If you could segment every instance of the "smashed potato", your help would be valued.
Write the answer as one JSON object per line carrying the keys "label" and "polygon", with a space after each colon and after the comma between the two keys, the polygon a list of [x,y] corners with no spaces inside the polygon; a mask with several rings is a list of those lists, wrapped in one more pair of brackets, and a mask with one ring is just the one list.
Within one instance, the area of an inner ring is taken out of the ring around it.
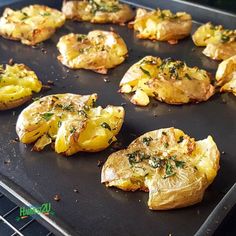
{"label": "smashed potato", "polygon": [[40,92],[42,85],[34,71],[29,68],[23,64],[16,64],[12,65],[6,65],[5,69],[2,64],[0,66],[0,110],[4,110],[11,109],[17,107],[30,100],[33,92]]}
{"label": "smashed potato", "polygon": [[131,66],[122,79],[120,83],[120,93],[135,93],[131,98],[131,102],[136,105],[145,106],[150,103],[149,97],[153,97],[158,100],[170,104],[183,104],[191,102],[199,102],[208,100],[213,95],[215,91],[207,72],[196,67],[191,68],[181,61],[175,61],[170,58],[164,59],[163,60],[159,58],[150,56],[143,57],[143,59]]}
{"label": "smashed potato", "polygon": [[186,37],[190,34],[192,26],[192,19],[190,15],[184,12],[178,12],[175,14],[168,10],[162,10],[158,9],[150,12],[144,9],[139,8],[134,22],[130,23],[130,27],[133,27],[138,33],[137,38],[148,39],[162,41],[168,41],[173,44],[173,43],[177,43],[178,40]]}
{"label": "smashed potato", "polygon": [[38,43],[46,40],[52,36],[57,28],[61,27],[65,22],[65,16],[59,11],[55,9],[50,8],[46,6],[38,5],[31,5],[26,7],[25,7],[20,10],[15,11],[9,8],[6,8],[3,15],[0,19],[0,35],[6,38],[14,40],[18,40],[22,43],[28,45],[34,45]]}
{"label": "smashed potato", "polygon": [[67,35],[61,37],[57,46],[61,54],[58,58],[61,62],[61,63],[70,68],[79,69],[87,69],[92,70],[98,73],[105,74],[107,73],[108,69],[112,68],[122,63],[125,59],[127,55],[128,51],[125,43],[120,36],[113,32],[109,32],[105,31],[96,30],[88,33],[88,35],[71,33]]}
{"label": "smashed potato", "polygon": [[148,132],[135,140],[129,145],[127,149],[121,150],[110,155],[103,167],[100,181],[108,187],[116,187],[126,191],[132,191],[141,190],[149,192],[149,196],[148,205],[151,210],[165,210],[189,206],[197,203],[202,200],[205,190],[212,182],[216,176],[219,168],[219,161],[220,153],[214,141],[211,136],[203,140],[197,141],[187,135],[181,130],[173,128],[166,128]]}
{"label": "smashed potato", "polygon": [[220,86],[222,86],[220,91],[223,92],[232,92],[236,97],[236,55],[225,60],[219,64],[216,74],[217,85]]}
{"label": "smashed potato", "polygon": [[16,126],[16,131],[21,142],[26,144],[35,143],[33,149],[40,152],[46,145],[53,143],[55,148],[55,152],[69,156],[80,151],[91,152],[95,152],[100,151],[106,148],[114,141],[116,141],[115,137],[119,132],[123,123],[124,115],[124,111],[123,107],[107,106],[106,108],[98,107],[94,107],[94,103],[97,99],[97,95],[95,94],[85,96],[66,93],[68,94],[58,94],[46,96],[34,102],[22,111],[18,118]]}
{"label": "smashed potato", "polygon": [[207,23],[199,27],[193,35],[192,38],[196,46],[205,46],[207,47],[203,50],[203,54],[213,59],[218,60],[224,60],[236,54],[236,30],[232,30],[224,29],[222,25],[215,26],[211,23]]}
{"label": "smashed potato", "polygon": [[82,0],[78,1],[64,1],[63,4],[62,11],[66,16],[69,19],[71,19],[79,21],[88,21],[94,23],[117,23],[121,24],[126,22],[132,19],[133,17],[133,12],[131,8],[127,5],[125,4],[120,4],[119,1],[115,0]]}

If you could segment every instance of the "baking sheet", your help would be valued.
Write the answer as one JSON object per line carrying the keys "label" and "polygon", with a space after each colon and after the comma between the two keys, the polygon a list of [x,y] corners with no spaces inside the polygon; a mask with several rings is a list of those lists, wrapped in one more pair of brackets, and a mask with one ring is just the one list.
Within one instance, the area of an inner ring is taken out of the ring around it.
{"label": "baking sheet", "polygon": [[[35,48],[28,47],[16,42],[0,38],[0,63],[7,63],[10,58],[19,63],[24,63],[33,69],[45,84],[51,79],[55,84],[50,91],[45,91],[43,95],[67,92],[85,94],[98,93],[98,105],[124,105],[126,112],[125,122],[118,138],[120,147],[125,147],[136,137],[148,131],[160,128],[173,126],[179,128],[196,139],[204,139],[209,133],[213,136],[220,150],[225,152],[221,157],[221,168],[217,177],[214,182],[208,189],[202,202],[194,206],[182,209],[161,212],[148,210],[147,205],[148,194],[140,192],[131,193],[112,188],[107,189],[104,185],[100,184],[100,176],[101,168],[97,166],[98,159],[104,161],[116,148],[111,147],[102,152],[92,154],[80,153],[68,158],[56,154],[49,148],[41,153],[31,152],[31,146],[12,141],[17,137],[15,131],[15,123],[20,112],[26,105],[10,111],[0,112],[0,173],[7,178],[7,184],[14,189],[15,184],[20,187],[22,196],[26,199],[33,199],[37,203],[51,202],[55,215],[52,220],[56,222],[58,218],[71,229],[79,235],[193,235],[199,228],[225,194],[236,181],[236,151],[235,147],[236,133],[236,98],[230,94],[217,94],[205,103],[176,106],[172,106],[153,100],[149,106],[144,108],[136,107],[130,103],[127,97],[117,93],[119,82],[129,67],[144,56],[151,55],[163,57],[169,57],[186,61],[189,66],[197,66],[214,73],[217,67],[218,63],[202,55],[202,48],[196,48],[190,37],[180,41],[177,45],[173,45],[137,39],[133,31],[123,26],[109,25],[97,25],[67,21],[64,27],[58,30],[53,37]],[[78,33],[86,33],[94,29],[109,30],[111,26],[123,37],[129,49],[129,56],[123,64],[112,70],[106,76],[83,70],[70,70],[57,61],[58,52],[56,48],[56,44],[61,36],[71,32]],[[179,1],[137,1],[150,7],[157,6],[169,8],[173,11],[188,8],[190,13],[205,12],[202,16],[202,23],[207,19],[216,21],[222,19],[228,28],[235,26],[236,19],[231,15],[206,9],[201,11],[193,6],[189,6]],[[14,9],[32,3],[41,3],[60,9],[61,1],[36,0],[13,4]],[[59,194],[61,199],[58,203],[53,198],[55,194]],[[199,24],[195,22],[193,26],[193,32]],[[201,20],[200,13],[194,20]],[[73,191],[78,188],[78,192]]]}

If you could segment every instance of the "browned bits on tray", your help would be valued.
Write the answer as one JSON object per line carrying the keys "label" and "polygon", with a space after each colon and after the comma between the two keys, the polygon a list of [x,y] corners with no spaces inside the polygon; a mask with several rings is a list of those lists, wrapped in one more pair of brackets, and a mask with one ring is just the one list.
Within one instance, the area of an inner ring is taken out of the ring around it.
{"label": "browned bits on tray", "polygon": [[48,80],[47,83],[50,87],[50,85],[53,86],[54,85],[54,81],[50,80]]}
{"label": "browned bits on tray", "polygon": [[4,164],[8,165],[9,164],[11,163],[10,159],[6,159],[8,160],[4,160]]}
{"label": "browned bits on tray", "polygon": [[100,167],[102,167],[104,163],[104,161],[100,160],[97,161],[97,166]]}
{"label": "browned bits on tray", "polygon": [[42,85],[42,90],[43,92],[51,90],[53,88],[49,85]]}
{"label": "browned bits on tray", "polygon": [[108,78],[109,77],[107,77],[102,80],[106,83],[109,83],[110,81]]}
{"label": "browned bits on tray", "polygon": [[13,57],[12,59],[11,57],[8,62],[8,64],[12,66],[13,65],[15,64],[14,61]]}
{"label": "browned bits on tray", "polygon": [[56,201],[60,201],[61,199],[61,197],[57,194],[55,195],[54,195],[53,199]]}

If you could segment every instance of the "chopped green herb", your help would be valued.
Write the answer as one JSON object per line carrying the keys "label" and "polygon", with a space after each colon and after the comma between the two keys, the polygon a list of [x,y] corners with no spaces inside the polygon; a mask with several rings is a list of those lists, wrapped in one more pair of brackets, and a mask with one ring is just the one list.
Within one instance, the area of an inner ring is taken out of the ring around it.
{"label": "chopped green herb", "polygon": [[168,178],[172,176],[175,176],[177,174],[174,172],[169,175],[166,175],[162,178],[164,179]]}
{"label": "chopped green herb", "polygon": [[47,112],[49,113],[45,113],[41,115],[43,119],[46,119],[44,120],[49,121],[52,117],[54,114],[55,113],[51,113]]}
{"label": "chopped green herb", "polygon": [[143,143],[147,146],[149,146],[151,141],[153,140],[152,137],[144,137],[142,140]]}
{"label": "chopped green herb", "polygon": [[177,168],[184,168],[185,164],[185,162],[184,161],[180,161],[176,160],[174,161]]}
{"label": "chopped green herb", "polygon": [[101,125],[101,127],[102,127],[111,131],[111,127],[109,126],[110,125],[105,122],[104,121]]}
{"label": "chopped green herb", "polygon": [[78,34],[77,37],[77,41],[79,41],[80,42],[84,40],[87,36],[82,34]]}
{"label": "chopped green herb", "polygon": [[43,16],[50,16],[52,14],[48,12],[46,12],[41,15]]}
{"label": "chopped green herb", "polygon": [[172,155],[174,156],[170,157],[170,159],[175,161],[177,157],[177,155]]}
{"label": "chopped green herb", "polygon": [[127,155],[129,159],[129,163],[132,165],[136,163],[138,163],[144,160],[150,159],[150,155],[144,154],[146,153],[139,151],[141,150],[138,150],[132,153],[128,154]]}
{"label": "chopped green herb", "polygon": [[171,175],[173,172],[173,167],[170,162],[171,161],[167,161],[166,166],[166,175]]}
{"label": "chopped green herb", "polygon": [[139,155],[140,150],[139,152],[139,150],[132,153],[128,154],[127,153],[128,159],[130,164],[133,165],[133,164],[141,162],[142,160]]}
{"label": "chopped green herb", "polygon": [[66,104],[62,106],[62,109],[66,111],[74,111],[74,108],[72,104]]}
{"label": "chopped green herb", "polygon": [[165,144],[164,142],[164,147],[167,148],[169,147],[169,143],[167,141]]}
{"label": "chopped green herb", "polygon": [[70,133],[73,134],[76,130],[75,126],[74,128],[73,126],[70,130]]}
{"label": "chopped green herb", "polygon": [[160,168],[164,166],[165,162],[165,160],[163,159],[161,159],[157,157],[152,157],[149,161],[149,165],[154,168]]}
{"label": "chopped green herb", "polygon": [[149,71],[145,70],[141,65],[140,68],[144,74],[148,75],[150,78],[151,76],[150,74]]}
{"label": "chopped green herb", "polygon": [[58,128],[60,128],[62,123],[61,121],[58,121]]}
{"label": "chopped green herb", "polygon": [[184,139],[184,137],[182,136],[180,136],[178,141],[177,142],[177,143],[181,143]]}
{"label": "chopped green herb", "polygon": [[186,73],[185,76],[188,80],[192,80],[192,78],[188,75],[190,74]]}
{"label": "chopped green herb", "polygon": [[88,117],[87,113],[83,110],[79,110],[78,113],[78,115],[81,115],[85,117],[86,119]]}
{"label": "chopped green herb", "polygon": [[21,19],[23,21],[24,20],[28,18],[29,18],[28,14],[24,12],[21,13],[25,16]]}
{"label": "chopped green herb", "polygon": [[165,170],[165,176],[163,178],[165,179],[169,177],[174,176],[176,174],[173,170],[173,167],[170,161],[171,160],[167,160]]}
{"label": "chopped green herb", "polygon": [[222,34],[221,39],[222,42],[225,43],[229,41],[230,39],[230,37],[226,35]]}
{"label": "chopped green herb", "polygon": [[108,12],[116,12],[120,10],[120,9],[119,5],[116,4],[110,5],[103,3],[98,4],[97,2],[93,0],[89,0],[89,2],[92,7],[91,11],[94,15],[97,11]]}

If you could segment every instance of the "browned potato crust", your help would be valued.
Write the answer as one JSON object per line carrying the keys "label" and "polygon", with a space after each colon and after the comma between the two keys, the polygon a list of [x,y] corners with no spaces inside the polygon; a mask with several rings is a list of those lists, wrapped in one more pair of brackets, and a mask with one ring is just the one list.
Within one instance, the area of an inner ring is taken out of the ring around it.
{"label": "browned potato crust", "polygon": [[31,5],[20,10],[13,10],[9,8],[6,8],[3,15],[0,19],[0,35],[8,39],[17,40],[21,41],[21,43],[28,45],[34,45],[45,40],[46,40],[52,36],[57,28],[62,26],[65,21],[65,16],[59,11],[55,9],[50,8],[46,6],[38,5]]}
{"label": "browned potato crust", "polygon": [[214,141],[211,136],[203,140],[197,141],[187,135],[182,131],[172,127],[148,132],[136,139],[125,149],[111,154],[108,158],[102,169],[101,180],[108,187],[116,187],[126,191],[133,191],[140,190],[149,192],[149,196],[148,205],[151,210],[165,210],[189,206],[197,203],[202,200],[205,190],[212,182],[216,176],[219,168],[219,161],[220,153]]}
{"label": "browned potato crust", "polygon": [[222,44],[223,43],[217,44],[209,43],[203,51],[203,54],[215,60],[225,60],[229,58],[234,55],[236,55],[236,42],[228,42],[230,43],[226,43]]}
{"label": "browned potato crust", "polygon": [[196,46],[205,46],[207,47],[203,50],[203,54],[215,60],[224,60],[236,54],[236,30],[232,30],[224,29],[223,25],[218,25],[216,26],[209,22],[199,27],[193,35],[192,38]]}
{"label": "browned potato crust", "polygon": [[107,73],[108,69],[112,68],[122,63],[125,59],[128,53],[128,50],[124,41],[119,35],[113,32],[103,31],[99,30],[89,31],[88,35],[71,33],[67,35],[61,37],[57,45],[59,51],[61,55],[58,56],[58,59],[65,65],[70,68],[77,69],[87,69],[92,70],[98,73],[105,74]]}
{"label": "browned potato crust", "polygon": [[221,86],[221,92],[232,92],[236,97],[236,55],[235,55],[221,62],[218,67],[216,74],[217,85],[220,86]]}
{"label": "browned potato crust", "polygon": [[211,82],[210,77],[206,71],[195,67],[188,67],[183,61],[176,61],[170,58],[164,59],[151,56],[146,56],[138,62],[131,66],[122,79],[120,83],[120,93],[133,94],[131,98],[131,102],[136,105],[145,106],[150,103],[149,97],[153,97],[158,100],[170,104],[184,104],[192,102],[199,102],[206,101],[215,93],[215,89]]}
{"label": "browned potato crust", "polygon": [[12,109],[18,107],[31,100],[32,96],[28,96],[14,100],[6,102],[4,102],[0,101],[0,110],[7,110]]}
{"label": "browned potato crust", "polygon": [[66,15],[67,19],[71,19],[79,21],[89,21],[92,23],[116,23],[121,24],[126,22],[132,19],[133,17],[133,11],[128,5],[119,3],[119,1],[113,0],[94,0],[86,1],[88,0],[83,0],[81,1],[64,1],[63,3],[62,12]]}
{"label": "browned potato crust", "polygon": [[178,40],[186,37],[190,34],[192,26],[192,20],[190,15],[184,12],[178,12],[175,14],[168,10],[162,10],[158,9],[150,12],[144,9],[139,8],[134,22],[130,23],[130,26],[134,28],[134,30],[138,32],[137,38],[156,40],[161,41],[167,41],[171,43],[177,43]]}
{"label": "browned potato crust", "polygon": [[22,111],[18,118],[16,126],[16,130],[19,137],[20,141],[26,144],[30,143],[34,143],[33,150],[40,151],[44,149],[44,147],[52,143],[54,144],[55,152],[70,156],[80,151],[91,152],[97,152],[103,150],[116,140],[116,136],[119,132],[122,126],[124,118],[124,111],[123,107],[117,106],[107,106],[104,110],[101,106],[95,107],[94,104],[97,98],[97,94],[85,95],[72,94],[69,93],[65,94],[56,94],[43,97],[34,102]]}
{"label": "browned potato crust", "polygon": [[8,65],[4,66],[0,65],[0,110],[4,110],[11,109],[17,107],[30,100],[33,92],[40,92],[42,85],[34,71],[33,71],[27,66],[23,64],[16,64],[12,65]]}

